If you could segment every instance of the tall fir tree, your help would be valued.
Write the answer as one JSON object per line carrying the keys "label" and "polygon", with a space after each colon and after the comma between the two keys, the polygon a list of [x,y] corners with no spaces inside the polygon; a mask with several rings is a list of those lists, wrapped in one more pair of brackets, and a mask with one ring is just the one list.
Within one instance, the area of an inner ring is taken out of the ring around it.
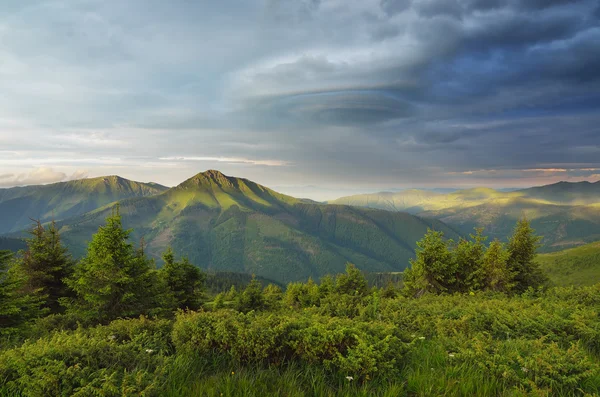
{"label": "tall fir tree", "polygon": [[195,310],[199,309],[202,305],[205,299],[204,291],[206,276],[200,269],[189,262],[186,257],[176,262],[174,252],[170,246],[163,254],[164,265],[160,271],[162,277],[165,281],[170,292],[174,299],[175,308]]}
{"label": "tall fir tree", "polygon": [[18,263],[22,270],[25,280],[24,288],[26,292],[39,296],[43,303],[43,307],[49,309],[51,313],[57,313],[63,310],[58,300],[71,295],[65,280],[73,273],[73,262],[66,247],[62,245],[58,229],[54,221],[46,228],[37,219],[29,233],[31,237],[26,240],[27,248],[23,253]]}
{"label": "tall fir tree", "polygon": [[539,287],[547,283],[547,278],[536,261],[537,251],[540,245],[541,237],[536,235],[534,230],[531,226],[530,221],[525,218],[519,220],[509,241],[507,247],[509,255],[508,262],[508,268],[513,277],[514,291],[518,293],[522,293],[530,287],[535,288]]}
{"label": "tall fir tree", "polygon": [[487,237],[483,236],[483,228],[476,228],[475,234],[470,234],[470,240],[461,238],[452,252],[453,254],[456,267],[456,284],[452,287],[452,292],[467,292],[480,289],[482,288],[482,262],[485,250],[485,242]]}
{"label": "tall fir tree", "polygon": [[407,295],[418,297],[428,292],[435,293],[441,293],[452,292],[457,283],[456,272],[457,274],[457,266],[452,253],[449,249],[450,241],[445,241],[443,237],[443,232],[428,229],[423,239],[417,242],[416,258],[410,261],[411,267],[404,271],[404,291]]}
{"label": "tall fir tree", "polygon": [[487,290],[502,292],[509,292],[513,287],[513,276],[508,267],[509,253],[501,242],[495,239],[486,250],[483,258],[482,265],[483,275],[482,279],[483,283],[483,288]]}
{"label": "tall fir tree", "polygon": [[73,276],[68,280],[68,284],[77,296],[69,305],[69,311],[78,316],[84,321],[104,323],[120,317],[134,317],[144,314],[151,314],[156,305],[155,291],[152,287],[154,277],[151,264],[144,255],[136,252],[132,244],[127,241],[131,232],[123,228],[118,204],[106,220],[106,224],[100,227],[88,246],[87,255],[76,265]]}
{"label": "tall fir tree", "polygon": [[39,296],[27,293],[24,289],[25,284],[27,280],[25,276],[12,259],[12,253],[8,251],[0,251],[0,337],[6,337],[13,336],[19,332],[30,320],[43,314],[44,310],[40,310],[41,300]]}

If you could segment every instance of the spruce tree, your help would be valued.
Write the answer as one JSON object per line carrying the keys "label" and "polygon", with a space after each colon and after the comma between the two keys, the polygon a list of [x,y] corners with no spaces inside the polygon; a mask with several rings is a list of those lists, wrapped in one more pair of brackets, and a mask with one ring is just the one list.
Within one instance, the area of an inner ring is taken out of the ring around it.
{"label": "spruce tree", "polygon": [[513,286],[513,276],[508,267],[509,254],[500,241],[494,240],[486,250],[483,258],[482,265],[483,275],[482,279],[484,288],[488,290],[506,292],[511,290]]}
{"label": "spruce tree", "polygon": [[26,277],[12,261],[12,253],[8,251],[0,251],[0,337],[11,336],[17,334],[22,326],[32,319],[41,315],[44,311],[40,309],[41,303],[39,296],[26,293],[23,287],[26,282]]}
{"label": "spruce tree", "polygon": [[254,310],[263,310],[266,306],[265,298],[262,291],[262,286],[260,282],[256,279],[255,275],[252,275],[252,279],[248,285],[241,294],[238,295],[236,305],[237,310],[245,313]]}
{"label": "spruce tree", "polygon": [[485,241],[487,237],[483,236],[483,228],[476,228],[476,233],[470,235],[470,240],[461,238],[452,252],[456,268],[456,283],[452,288],[450,292],[467,292],[480,289],[482,288],[482,264],[485,248]]}
{"label": "spruce tree", "polygon": [[166,282],[167,286],[175,301],[175,308],[184,309],[196,310],[201,307],[205,299],[204,292],[204,285],[206,278],[205,274],[197,267],[193,265],[185,258],[180,261],[176,261],[172,248],[170,247],[163,254],[164,265],[160,271],[162,277]]}
{"label": "spruce tree", "polygon": [[535,232],[530,223],[525,217],[517,222],[517,224],[512,235],[509,240],[507,248],[509,253],[508,264],[508,269],[513,276],[514,288],[515,292],[522,293],[530,287],[536,288],[547,283],[547,278],[536,261],[537,249],[539,248],[541,237],[535,235]]}
{"label": "spruce tree", "polygon": [[150,262],[144,257],[136,253],[132,244],[127,241],[131,232],[123,228],[118,205],[106,220],[106,224],[100,227],[89,244],[86,256],[76,265],[73,277],[68,280],[68,284],[76,294],[76,298],[69,306],[69,311],[79,316],[84,321],[105,323],[120,317],[134,317],[151,312],[155,303],[154,291],[151,287],[152,276]]}
{"label": "spruce tree", "polygon": [[407,295],[417,297],[422,295],[427,292],[438,293],[452,292],[457,282],[456,276],[457,270],[456,263],[448,246],[450,244],[443,239],[443,233],[429,229],[423,238],[417,243],[416,258],[410,261],[411,267],[405,270],[403,279],[405,287],[404,290]]}
{"label": "spruce tree", "polygon": [[369,292],[367,280],[359,269],[354,264],[348,263],[346,265],[346,272],[338,275],[335,280],[335,286],[334,291],[338,294],[354,295],[359,296],[366,296]]}
{"label": "spruce tree", "polygon": [[28,233],[32,236],[27,239],[27,249],[23,252],[22,257],[18,263],[25,277],[24,289],[29,293],[37,295],[43,302],[43,306],[53,313],[63,311],[58,300],[71,294],[65,281],[73,272],[73,262],[66,247],[62,245],[59,232],[54,221],[46,229],[37,219],[33,227]]}

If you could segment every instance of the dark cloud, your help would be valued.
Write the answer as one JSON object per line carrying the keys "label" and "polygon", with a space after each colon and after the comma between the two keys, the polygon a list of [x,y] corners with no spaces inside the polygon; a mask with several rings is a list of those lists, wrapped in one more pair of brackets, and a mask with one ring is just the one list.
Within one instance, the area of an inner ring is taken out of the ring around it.
{"label": "dark cloud", "polygon": [[[132,178],[172,184],[202,169],[217,168],[266,183],[372,183],[375,174],[379,183],[392,187],[394,182],[423,185],[445,182],[448,172],[456,172],[452,178],[482,178],[488,170],[500,170],[494,178],[515,178],[523,170],[571,164],[594,169],[600,155],[600,96],[600,7],[595,0],[320,0],[225,1],[212,3],[152,0],[71,2],[57,2],[0,5],[0,21],[5,39],[0,50],[0,91],[0,173],[3,184],[66,177],[81,167],[93,174],[129,172]],[[522,173],[524,179],[535,173]]]}

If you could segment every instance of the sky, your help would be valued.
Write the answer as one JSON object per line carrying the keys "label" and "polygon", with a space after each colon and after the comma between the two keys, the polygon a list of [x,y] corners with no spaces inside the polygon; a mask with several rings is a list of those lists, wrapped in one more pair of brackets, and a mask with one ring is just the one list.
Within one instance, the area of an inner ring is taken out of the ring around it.
{"label": "sky", "polygon": [[58,0],[54,1],[4,0],[0,4],[0,187],[46,183],[111,174],[173,186],[203,170],[213,169],[278,188],[281,192],[318,199],[334,198],[343,193],[419,187],[523,187],[560,181],[600,180],[600,5],[597,0],[195,0]]}

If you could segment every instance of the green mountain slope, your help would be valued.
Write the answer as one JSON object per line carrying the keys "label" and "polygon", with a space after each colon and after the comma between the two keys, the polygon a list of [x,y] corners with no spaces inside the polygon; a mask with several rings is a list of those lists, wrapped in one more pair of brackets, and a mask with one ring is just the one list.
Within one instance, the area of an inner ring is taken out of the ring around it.
{"label": "green mountain slope", "polygon": [[[451,238],[457,238],[457,233],[439,221],[423,219],[404,213],[359,208],[346,206],[314,204],[283,195],[245,179],[233,178],[212,170],[197,175],[157,196],[124,200],[119,204],[125,227],[134,229],[133,239],[144,238],[149,253],[157,258],[168,245],[172,245],[176,252],[189,257],[191,261],[206,269],[251,273],[281,282],[287,282],[341,272],[349,260],[365,271],[402,271],[413,256],[416,241],[422,238],[428,226],[442,230]],[[112,207],[106,207],[59,223],[65,241],[76,255],[82,255],[85,243],[103,222]]]}
{"label": "green mountain slope", "polygon": [[581,182],[577,183],[560,182],[555,184],[509,192],[502,192],[485,188],[462,190],[447,194],[434,193],[427,191],[411,190],[395,193],[380,193],[345,197],[335,200],[334,203],[407,212],[424,217],[437,219],[455,227],[463,233],[468,233],[475,227],[484,227],[485,233],[494,238],[505,239],[511,232],[517,219],[525,216],[532,220],[533,226],[543,238],[543,251],[554,251],[583,244],[600,239],[600,183]]}
{"label": "green mountain slope", "polygon": [[26,249],[26,242],[23,240],[14,238],[0,237],[0,251],[5,250],[16,252],[23,249]]}
{"label": "green mountain slope", "polygon": [[58,220],[83,214],[118,200],[134,197],[140,197],[158,194],[166,190],[166,187],[156,184],[135,182],[115,176],[103,177],[77,180],[46,185],[31,186],[0,189],[0,234],[21,230],[31,225],[31,218],[40,220],[44,222],[53,219]]}
{"label": "green mountain slope", "polygon": [[541,264],[543,269],[547,273],[554,284],[561,286],[571,286],[569,285],[584,286],[593,285],[600,282],[600,242],[595,242],[583,246],[552,253],[539,255],[538,260]]}

